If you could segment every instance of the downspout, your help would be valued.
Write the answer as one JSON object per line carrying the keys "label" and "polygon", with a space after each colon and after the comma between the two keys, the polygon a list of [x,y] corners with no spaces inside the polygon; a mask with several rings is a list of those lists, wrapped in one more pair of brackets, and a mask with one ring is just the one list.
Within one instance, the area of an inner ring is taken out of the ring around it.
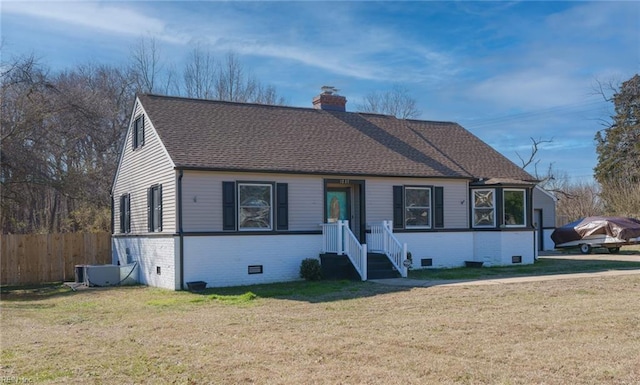
{"label": "downspout", "polygon": [[178,222],[179,244],[179,255],[180,273],[179,271],[180,279],[180,290],[184,290],[184,234],[183,230],[182,201],[182,188],[183,170],[180,168],[179,173],[177,187],[177,197],[178,203],[177,207],[178,211]]}
{"label": "downspout", "polygon": [[112,236],[113,236],[115,232],[115,228],[114,217],[115,219],[114,211],[115,205],[114,201],[113,192],[110,193],[111,207],[111,216],[110,231]]}
{"label": "downspout", "polygon": [[[111,221],[110,225],[111,229],[110,228],[111,235],[110,242],[111,256],[111,260],[112,264],[116,264],[115,257],[114,259],[113,244],[114,246],[113,240],[113,236],[115,233],[115,216],[114,212],[115,206],[113,194],[112,190],[110,193],[111,213]],[[118,265],[119,263],[119,259],[118,259],[117,263]]]}
{"label": "downspout", "polygon": [[539,218],[535,218],[535,211],[533,201],[533,196],[535,187],[528,189],[528,197],[529,211],[529,215],[531,219],[529,224],[533,229],[533,249],[534,263],[538,261],[539,253],[539,247],[538,242],[543,231],[542,222],[538,223],[538,237],[536,237],[536,227],[534,224],[534,220],[537,220]]}

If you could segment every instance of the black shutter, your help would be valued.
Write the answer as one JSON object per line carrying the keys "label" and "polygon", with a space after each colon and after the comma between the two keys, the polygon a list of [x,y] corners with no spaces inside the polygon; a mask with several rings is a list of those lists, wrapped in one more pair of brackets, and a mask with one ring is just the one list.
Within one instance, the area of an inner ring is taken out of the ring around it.
{"label": "black shutter", "polygon": [[132,149],[135,150],[137,146],[138,136],[138,123],[137,125],[138,119],[134,120],[134,121],[132,133],[132,142],[131,140]]}
{"label": "black shutter", "polygon": [[140,122],[139,131],[140,139],[138,145],[139,146],[140,146],[144,145],[145,139],[144,120],[144,116],[143,114],[140,118]]}
{"label": "black shutter", "polygon": [[222,194],[223,208],[223,230],[236,230],[236,216],[235,193],[235,182],[222,182],[223,184]]}
{"label": "black shutter", "polygon": [[145,137],[144,132],[144,115],[137,117],[134,121],[132,135],[132,148],[135,149],[143,145]]}
{"label": "black shutter", "polygon": [[404,228],[404,207],[403,186],[393,186],[393,229],[400,229]]}
{"label": "black shutter", "polygon": [[276,208],[277,212],[276,217],[277,221],[276,230],[288,230],[288,183],[276,183]]}
{"label": "black shutter", "polygon": [[126,204],[125,225],[125,229],[127,233],[131,233],[131,199],[130,194],[126,194]]}
{"label": "black shutter", "polygon": [[153,189],[148,187],[147,192],[147,211],[148,229],[149,233],[154,231],[153,224]]}
{"label": "black shutter", "polygon": [[126,195],[122,195],[120,198],[119,208],[120,216],[120,233],[125,233],[126,231],[125,216],[125,210],[126,208],[125,203],[125,199]]}
{"label": "black shutter", "polygon": [[162,200],[162,185],[160,185],[156,187],[157,191],[157,201],[155,202],[158,208],[156,213],[157,217],[157,231],[162,231],[163,223],[162,225],[163,214],[162,216],[163,211]]}
{"label": "black shutter", "polygon": [[434,187],[434,227],[439,228],[444,228],[444,201],[443,197],[444,193],[443,191],[443,187]]}

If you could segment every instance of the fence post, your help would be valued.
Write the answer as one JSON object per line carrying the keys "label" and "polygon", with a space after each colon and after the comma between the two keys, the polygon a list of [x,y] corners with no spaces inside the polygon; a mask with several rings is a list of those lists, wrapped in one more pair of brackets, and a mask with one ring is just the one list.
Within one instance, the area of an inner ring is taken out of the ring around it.
{"label": "fence post", "polygon": [[367,268],[368,270],[367,261],[367,246],[366,244],[362,244],[362,259],[361,257],[362,265],[361,269],[362,273],[362,281],[366,281],[367,279]]}
{"label": "fence post", "polygon": [[401,260],[402,266],[402,277],[406,278],[408,275],[408,268],[404,265],[404,261],[407,260],[407,243],[403,243],[402,258],[402,262]]}
{"label": "fence post", "polygon": [[343,221],[339,220],[337,222],[337,240],[336,238],[337,244],[337,253],[338,255],[342,255],[344,254],[343,241],[344,238],[343,233],[343,225],[344,227]]}

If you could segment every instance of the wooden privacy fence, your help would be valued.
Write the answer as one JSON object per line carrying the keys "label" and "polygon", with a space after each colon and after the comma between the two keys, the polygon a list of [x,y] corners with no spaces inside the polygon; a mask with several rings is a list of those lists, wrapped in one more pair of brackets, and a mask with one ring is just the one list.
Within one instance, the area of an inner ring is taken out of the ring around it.
{"label": "wooden privacy fence", "polygon": [[1,285],[35,284],[47,282],[64,281],[73,281],[75,277],[75,265],[86,264],[111,264],[111,233],[60,233],[58,234],[13,234],[0,236],[1,254],[0,258],[1,266]]}

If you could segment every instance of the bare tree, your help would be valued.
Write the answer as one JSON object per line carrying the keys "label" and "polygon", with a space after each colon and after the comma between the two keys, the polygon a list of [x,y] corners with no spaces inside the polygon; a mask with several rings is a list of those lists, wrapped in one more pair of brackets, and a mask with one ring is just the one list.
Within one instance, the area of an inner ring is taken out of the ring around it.
{"label": "bare tree", "polygon": [[556,209],[556,217],[559,226],[587,216],[603,215],[604,211],[600,195],[600,189],[597,183],[593,182],[584,182],[570,183],[567,178],[558,178],[562,181],[556,189],[557,193],[558,201]]}
{"label": "bare tree", "polygon": [[115,168],[118,150],[126,124],[133,94],[131,84],[124,71],[104,66],[81,66],[73,70],[52,75],[32,57],[16,60],[3,75],[1,87],[2,97],[1,115],[2,139],[1,164],[2,203],[1,223],[3,232],[51,232],[67,230],[109,229],[110,217],[109,189]]}
{"label": "bare tree", "polygon": [[253,102],[262,104],[275,105],[282,105],[286,104],[284,97],[278,95],[275,87],[271,85],[263,86],[258,84],[258,90],[255,98]]}
{"label": "bare tree", "polygon": [[554,139],[540,139],[542,138],[535,139],[531,136],[530,139],[532,141],[531,150],[528,157],[524,159],[517,151],[516,153],[521,163],[521,168],[525,169],[533,164],[534,166],[534,176],[537,180],[544,181],[553,177],[552,170],[552,165],[549,165],[546,175],[541,175],[538,171],[538,166],[541,160],[540,159],[536,159],[541,145],[548,143],[552,143]]}
{"label": "bare tree", "polygon": [[421,112],[417,108],[417,103],[415,99],[410,96],[408,89],[398,84],[394,84],[391,90],[383,92],[372,92],[366,95],[362,104],[356,105],[358,111],[362,112],[381,113],[395,116],[400,119],[408,119],[420,117]]}
{"label": "bare tree", "polygon": [[187,63],[184,69],[183,76],[185,95],[189,97],[208,99],[214,97],[216,84],[216,65],[213,57],[209,51],[204,51],[201,46],[196,46],[191,52]]}
{"label": "bare tree", "polygon": [[235,53],[229,52],[222,63],[219,64],[217,74],[215,94],[217,99],[236,102],[249,102],[267,104],[285,104],[284,98],[278,96],[274,87],[270,85],[263,85],[244,67]]}
{"label": "bare tree", "polygon": [[219,65],[219,71],[216,85],[217,99],[236,102],[246,102],[251,101],[256,91],[257,82],[254,78],[246,74],[244,67],[240,62],[236,54],[230,52],[226,57],[225,61]]}
{"label": "bare tree", "polygon": [[160,57],[160,50],[157,44],[156,39],[152,37],[148,38],[140,37],[136,45],[131,48],[131,53],[132,61],[130,67],[131,74],[136,85],[137,92],[151,93],[160,91],[159,78],[163,68]]}

